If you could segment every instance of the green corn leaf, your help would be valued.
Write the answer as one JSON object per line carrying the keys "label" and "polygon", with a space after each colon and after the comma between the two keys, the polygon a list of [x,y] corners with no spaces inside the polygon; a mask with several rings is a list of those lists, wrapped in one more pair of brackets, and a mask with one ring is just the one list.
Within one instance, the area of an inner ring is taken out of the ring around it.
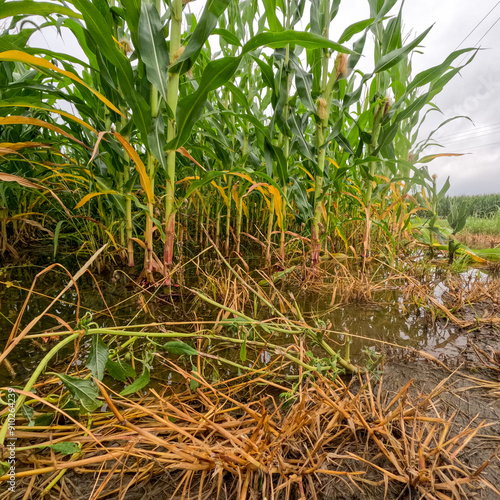
{"label": "green corn leaf", "polygon": [[338,43],[333,42],[322,36],[312,33],[288,30],[289,31],[261,33],[250,39],[243,47],[242,55],[259,48],[265,46],[273,48],[279,48],[284,47],[289,44],[296,44],[308,49],[327,48],[343,53],[353,54],[354,52],[344,47]]}
{"label": "green corn leaf", "polygon": [[262,77],[264,82],[267,87],[272,88],[273,88],[274,84],[274,76],[272,66],[264,62],[257,57],[252,56],[255,61],[259,66],[262,72]]}
{"label": "green corn leaf", "polygon": [[227,43],[238,46],[241,46],[240,40],[232,33],[225,29],[219,28],[213,30],[212,34],[218,35],[226,41]]}
{"label": "green corn leaf", "polygon": [[272,32],[276,32],[283,31],[283,27],[279,21],[276,15],[276,0],[263,0],[264,5],[267,19],[269,27]]}
{"label": "green corn leaf", "polygon": [[299,62],[292,59],[294,65],[295,71],[295,81],[297,92],[302,103],[310,113],[316,113],[316,107],[313,101],[312,96],[312,82],[313,78],[312,74],[305,71],[301,67]]}
{"label": "green corn leaf", "polygon": [[360,59],[366,42],[367,32],[365,32],[364,35],[353,44],[353,48],[356,54],[350,56],[348,60],[348,73],[349,75],[356,66]]}
{"label": "green corn leaf", "polygon": [[166,140],[164,119],[162,114],[159,114],[152,122],[152,127],[150,132],[148,135],[148,141],[150,149],[153,154],[162,166],[166,169],[166,159],[165,150]]}
{"label": "green corn leaf", "polygon": [[184,51],[177,61],[172,65],[169,71],[172,73],[184,73],[189,70],[196,59],[201,49],[216,27],[219,18],[225,11],[231,0],[208,0],[201,16],[198,21],[195,29],[191,36],[187,45]]}
{"label": "green corn leaf", "polygon": [[118,48],[116,43],[113,39],[114,35],[108,23],[94,4],[88,0],[71,0],[71,3],[82,13],[89,34],[95,43],[103,57],[104,57],[113,65],[116,70],[120,86],[128,103],[132,109],[134,121],[142,136],[143,141],[147,143],[147,136],[151,121],[151,111],[149,106],[142,95],[135,88],[135,80],[130,61]]}
{"label": "green corn leaf", "polygon": [[375,24],[382,20],[386,15],[399,0],[369,0],[370,6],[370,16],[375,17],[376,15]]}
{"label": "green corn leaf", "polygon": [[81,15],[62,5],[46,2],[39,2],[22,0],[20,1],[12,1],[3,3],[0,13],[0,19],[4,19],[10,17],[22,15],[28,15],[49,16],[53,14],[57,14],[75,18],[82,19]]}
{"label": "green corn leaf", "polygon": [[179,102],[177,110],[177,137],[166,146],[168,150],[176,150],[184,144],[190,137],[192,128],[202,114],[209,92],[216,89],[228,81],[239,66],[241,57],[226,57],[210,62],[206,67],[202,75],[199,86],[197,91],[184,98]]}
{"label": "green corn leaf", "polygon": [[323,32],[324,24],[325,26],[325,21],[323,18],[323,10],[321,7],[321,0],[311,0],[310,11],[310,26],[311,32],[317,35],[321,36]]}
{"label": "green corn leaf", "polygon": [[249,113],[251,112],[249,106],[247,98],[243,92],[231,82],[226,82],[225,86],[233,95],[237,103],[239,104]]}
{"label": "green corn leaf", "polygon": [[266,140],[265,147],[269,149],[273,158],[276,163],[276,171],[277,177],[280,181],[281,185],[288,185],[288,176],[287,161],[285,157],[282,149],[276,146],[270,142]]}
{"label": "green corn leaf", "polygon": [[56,257],[58,246],[59,241],[60,233],[62,226],[65,221],[64,219],[58,222],[55,229],[53,242],[54,244],[53,258],[55,259]]}
{"label": "green corn leaf", "polygon": [[402,23],[402,5],[401,7],[398,16],[389,20],[383,34],[382,45],[382,53],[385,54],[398,49],[402,47],[401,25]]}
{"label": "green corn leaf", "polygon": [[[371,18],[353,24],[346,28],[342,34],[338,41],[339,44],[342,44],[348,41],[355,35],[359,33],[367,28],[372,25],[375,19]],[[354,48],[355,52],[357,50]]]}
{"label": "green corn leaf", "polygon": [[416,47],[417,47],[426,36],[432,28],[432,25],[413,41],[405,46],[399,49],[392,51],[380,58],[374,69],[374,73],[379,73],[387,70],[396,64],[400,61],[407,55]]}
{"label": "green corn leaf", "polygon": [[293,183],[290,189],[292,195],[295,200],[297,207],[299,211],[299,215],[302,222],[306,222],[311,219],[314,215],[314,208],[311,204],[304,184],[301,179],[292,178]]}
{"label": "green corn leaf", "polygon": [[160,16],[154,3],[142,2],[139,23],[139,50],[140,56],[146,67],[146,75],[151,84],[158,90],[165,101],[167,101],[167,73],[169,61],[169,57]]}
{"label": "green corn leaf", "polygon": [[476,54],[480,49],[470,48],[466,48],[455,51],[447,57],[443,63],[428,69],[416,75],[412,82],[408,86],[407,90],[407,94],[419,87],[423,86],[436,80],[439,78],[449,69],[452,62],[461,55],[468,52],[475,51]]}

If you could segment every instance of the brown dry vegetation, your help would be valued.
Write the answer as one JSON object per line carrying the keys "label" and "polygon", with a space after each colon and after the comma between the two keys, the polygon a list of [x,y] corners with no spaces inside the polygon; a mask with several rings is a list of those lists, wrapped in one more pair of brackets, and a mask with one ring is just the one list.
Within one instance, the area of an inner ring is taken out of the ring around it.
{"label": "brown dry vegetation", "polygon": [[[201,378],[197,391],[176,392],[164,386],[135,401],[110,395],[110,389],[101,384],[101,395],[108,405],[105,411],[79,421],[68,416],[50,429],[19,425],[18,430],[19,445],[32,447],[19,453],[18,480],[25,499],[38,499],[56,477],[61,479],[53,486],[54,498],[73,499],[124,498],[239,498],[300,499],[406,498],[448,499],[469,498],[473,490],[486,488],[499,494],[480,474],[489,464],[489,460],[475,467],[466,467],[463,458],[476,436],[488,426],[485,422],[472,422],[458,432],[440,407],[440,396],[445,390],[448,378],[426,394],[411,394],[408,382],[395,395],[384,389],[384,383],[369,376],[360,376],[347,383],[338,378],[334,381],[321,377],[303,382],[297,389],[288,408],[276,394],[290,389],[255,374],[250,380],[237,379],[213,385]],[[70,457],[63,457],[42,447],[63,441],[78,442],[82,450]],[[169,367],[188,380],[191,375],[168,361]]]}
{"label": "brown dry vegetation", "polygon": [[467,231],[463,231],[457,235],[457,239],[466,246],[473,249],[494,248],[500,245],[500,235],[490,234],[480,234],[472,233]]}
{"label": "brown dry vegetation", "polygon": [[[99,383],[101,410],[86,416],[69,413],[60,406],[64,391],[57,378],[48,378],[35,384],[36,394],[27,393],[36,417],[53,410],[58,416],[51,426],[32,425],[20,414],[17,423],[16,495],[0,494],[0,500],[55,498],[78,500],[154,498],[158,499],[337,499],[341,500],[419,498],[444,500],[466,498],[494,499],[500,495],[500,469],[496,449],[498,442],[500,343],[498,334],[500,281],[473,272],[461,277],[444,270],[428,272],[423,265],[410,265],[404,274],[390,268],[388,277],[375,268],[371,276],[350,274],[343,264],[328,265],[316,279],[303,280],[304,269],[298,267],[283,277],[284,284],[309,293],[331,294],[331,301],[369,301],[384,288],[404,284],[407,294],[429,313],[430,320],[455,323],[469,340],[468,348],[455,363],[461,370],[453,372],[441,361],[424,352],[405,349],[411,356],[399,367],[393,362],[386,365],[382,379],[361,370],[358,374],[343,378],[336,372],[308,372],[300,363],[314,364],[300,331],[320,332],[304,323],[293,296],[281,292],[281,284],[265,277],[269,286],[260,287],[243,268],[223,270],[206,282],[205,294],[213,293],[213,300],[198,291],[191,296],[198,302],[221,300],[217,322],[251,306],[255,295],[261,304],[271,303],[297,320],[266,321],[267,327],[289,328],[292,344],[273,347],[272,360],[267,366],[255,365],[240,377],[214,382],[204,362],[217,364],[219,351],[201,352],[203,332],[196,334],[200,338],[197,375],[156,353],[156,359],[181,385],[165,385],[163,377],[149,390],[128,398],[118,395],[112,387]],[[63,455],[47,446],[66,442],[80,446],[72,455]],[[166,332],[177,326],[167,323],[146,329]],[[432,294],[438,281],[446,288],[440,299]],[[219,336],[213,339],[239,349],[239,345]],[[248,348],[262,353],[260,343],[248,341]],[[40,336],[24,331],[25,341]],[[336,333],[323,327],[325,338]]]}

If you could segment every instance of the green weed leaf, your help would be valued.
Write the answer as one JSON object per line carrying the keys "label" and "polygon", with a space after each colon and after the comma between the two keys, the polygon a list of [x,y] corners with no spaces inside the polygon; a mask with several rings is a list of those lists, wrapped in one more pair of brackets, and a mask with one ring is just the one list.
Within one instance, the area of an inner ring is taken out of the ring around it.
{"label": "green weed leaf", "polygon": [[86,366],[91,371],[93,376],[99,380],[102,380],[107,362],[109,353],[107,346],[101,338],[100,335],[96,335],[93,339],[90,351],[88,357],[87,361]]}
{"label": "green weed leaf", "polygon": [[116,362],[110,359],[108,359],[106,363],[106,368],[110,376],[117,380],[122,382],[126,382],[128,378],[134,378],[137,376],[136,372],[133,367],[124,361],[119,359]]}
{"label": "green weed leaf", "polygon": [[122,391],[121,390],[120,395],[125,396],[135,393],[145,387],[149,383],[150,379],[150,370],[148,365],[144,363],[143,367],[143,371],[141,375],[131,384]]}
{"label": "green weed leaf", "polygon": [[89,413],[96,410],[102,403],[96,399],[98,398],[99,391],[97,386],[93,380],[84,380],[80,378],[70,376],[61,374],[57,374],[57,375],[66,387],[72,396],[79,404],[82,411]]}
{"label": "green weed leaf", "polygon": [[72,455],[80,452],[80,447],[77,443],[73,442],[62,442],[54,444],[47,446],[56,452],[61,454],[64,455]]}

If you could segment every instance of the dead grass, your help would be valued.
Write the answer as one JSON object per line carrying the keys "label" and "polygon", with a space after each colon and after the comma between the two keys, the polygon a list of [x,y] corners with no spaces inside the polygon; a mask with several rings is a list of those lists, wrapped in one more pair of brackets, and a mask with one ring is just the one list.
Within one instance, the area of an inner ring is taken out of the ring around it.
{"label": "dead grass", "polygon": [[463,231],[457,235],[457,239],[467,247],[475,249],[494,248],[500,245],[500,235],[479,233],[480,234]]}
{"label": "dead grass", "polygon": [[[19,490],[25,491],[24,499],[39,499],[49,485],[58,498],[84,499],[122,498],[136,485],[165,475],[175,478],[175,485],[161,498],[236,498],[240,500],[255,498],[360,498],[365,494],[396,497],[406,490],[417,492],[422,498],[443,500],[469,498],[470,488],[490,486],[480,475],[488,463],[472,471],[461,462],[461,455],[485,423],[474,422],[458,433],[451,433],[452,421],[444,419],[438,409],[439,394],[444,390],[444,381],[429,394],[410,397],[408,383],[393,397],[384,390],[383,383],[364,375],[348,383],[338,379],[334,382],[321,376],[304,381],[289,399],[289,408],[276,393],[290,393],[290,389],[259,375],[249,379],[238,378],[213,385],[200,376],[197,390],[175,391],[169,387],[149,391],[146,396],[132,400],[121,397],[100,383],[101,398],[108,408],[76,421],[60,410],[59,423],[50,427],[29,426],[20,418],[17,425],[18,455],[16,475]],[[44,446],[63,442],[77,443],[82,451],[65,457]],[[192,375],[167,360],[172,371],[189,380]],[[38,394],[40,414],[48,405]],[[92,491],[83,490],[78,484],[92,484]]]}

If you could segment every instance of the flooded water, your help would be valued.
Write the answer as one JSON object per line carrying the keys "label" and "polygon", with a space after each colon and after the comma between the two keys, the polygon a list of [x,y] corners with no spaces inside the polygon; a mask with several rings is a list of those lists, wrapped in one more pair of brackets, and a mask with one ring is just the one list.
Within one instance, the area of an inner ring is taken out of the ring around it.
{"label": "flooded water", "polygon": [[[465,347],[466,338],[458,332],[454,326],[440,322],[434,324],[426,313],[415,306],[406,306],[397,291],[385,291],[374,296],[374,302],[331,307],[328,300],[321,296],[309,295],[298,302],[299,306],[309,324],[341,332],[349,332],[351,359],[355,362],[362,362],[368,358],[367,348],[374,356],[382,354],[390,355],[398,352],[397,346],[406,346],[425,351],[439,357],[455,357]],[[118,326],[173,321],[208,321],[215,318],[216,311],[206,306],[198,306],[193,314],[193,295],[178,288],[169,293],[165,290],[159,289],[152,294],[127,285],[131,282],[118,272],[93,279],[87,274],[78,281],[78,294],[74,287],[66,291],[50,312],[54,316],[44,316],[29,333],[43,333],[60,326],[55,315],[75,328],[78,306],[80,319],[87,311],[92,312],[93,320],[101,327]],[[0,343],[5,343],[22,308],[29,289],[36,275],[43,268],[15,266],[1,269],[0,278]],[[33,294],[24,311],[21,329],[41,313],[69,282],[68,275],[61,270],[56,269],[40,277],[35,284]],[[8,356],[17,373],[19,380],[25,379],[54,344],[54,340],[40,339],[25,341]],[[331,335],[330,339],[332,347],[344,356],[346,335]],[[219,354],[239,362],[239,349],[225,349]],[[0,384],[13,383],[3,364],[0,368]],[[263,365],[269,362],[270,354],[264,350],[258,354]],[[293,341],[285,335],[278,339],[272,339],[275,344],[288,344]],[[436,298],[440,299],[446,291],[445,287],[439,285],[436,289]],[[219,376],[231,376],[231,369],[226,368]],[[182,326],[171,328],[176,331],[193,331]],[[71,354],[71,347],[59,357]],[[86,347],[84,343],[81,350],[85,354]]]}

